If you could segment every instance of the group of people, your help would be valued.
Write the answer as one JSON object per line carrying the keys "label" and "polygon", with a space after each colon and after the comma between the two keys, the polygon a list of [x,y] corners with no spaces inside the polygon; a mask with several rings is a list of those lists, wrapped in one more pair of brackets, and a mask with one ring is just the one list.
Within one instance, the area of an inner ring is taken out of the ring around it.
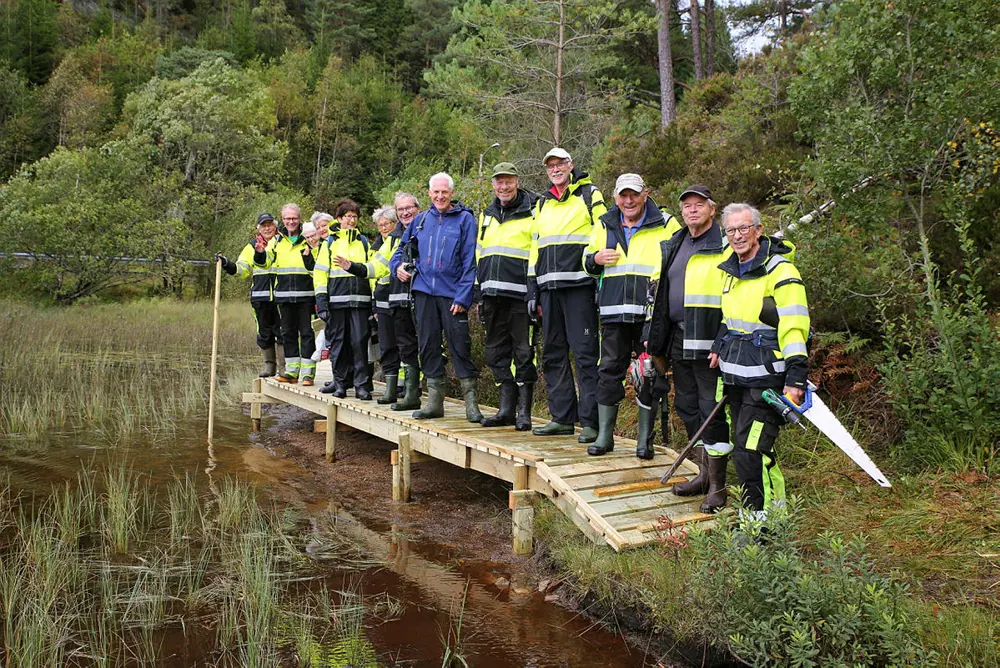
{"label": "group of people", "polygon": [[[783,419],[761,396],[772,388],[801,404],[806,386],[809,317],[804,285],[793,264],[794,246],[762,233],[760,213],[747,203],[731,203],[720,212],[709,188],[693,184],[679,196],[680,221],[654,203],[640,174],[618,176],[611,206],[566,150],[554,147],[542,159],[551,187],[539,195],[522,188],[516,164],[496,164],[491,175],[494,199],[479,216],[456,199],[453,177],[441,172],[429,178],[429,205],[422,210],[417,196],[403,192],[373,215],[380,234],[371,244],[358,230],[359,205],[347,198],[338,204],[333,216],[319,212],[303,227],[298,205],[282,207],[280,232],[269,213],[258,217],[258,234],[234,263],[219,255],[226,272],[252,278],[251,295],[265,367],[261,375],[278,375],[278,381],[312,386],[318,357],[310,319],[322,319],[334,380],[320,390],[343,398],[352,384],[358,399],[371,400],[372,367],[367,350],[374,316],[386,391],[377,401],[422,419],[444,416],[445,374],[444,341],[464,395],[467,420],[494,428],[532,429],[535,335],[542,331],[542,360],[550,422],[531,431],[538,436],[575,435],[594,457],[614,451],[614,431],[627,377],[635,384],[639,415],[636,457],[652,460],[658,413],[665,443],[669,439],[668,393],[672,376],[675,409],[691,438],[702,429],[694,457],[700,472],[693,480],[673,486],[676,495],[705,495],[701,510],[712,513],[726,504],[726,464],[732,455],[746,508],[759,511],[784,497],[784,483],[773,448]],[[478,405],[468,317],[474,304],[486,329],[485,358],[499,389],[499,412],[484,419]],[[284,350],[284,369],[277,368],[277,342]],[[420,372],[427,380],[427,398],[421,398]],[[714,410],[725,396],[730,412]]]}

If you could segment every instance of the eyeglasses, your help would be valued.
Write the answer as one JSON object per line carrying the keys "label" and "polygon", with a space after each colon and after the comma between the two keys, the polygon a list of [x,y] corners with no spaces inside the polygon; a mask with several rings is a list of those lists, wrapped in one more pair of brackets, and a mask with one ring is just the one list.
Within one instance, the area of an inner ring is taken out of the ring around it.
{"label": "eyeglasses", "polygon": [[550,163],[545,166],[546,171],[553,171],[569,165],[570,161],[568,160],[561,160],[561,161]]}
{"label": "eyeglasses", "polygon": [[402,212],[415,211],[419,209],[419,207],[415,206],[407,206],[403,207],[397,207],[397,212]]}
{"label": "eyeglasses", "polygon": [[757,225],[744,225],[742,226],[728,228],[724,231],[728,237],[735,237],[738,233],[741,237],[747,235],[751,229],[758,227]]}

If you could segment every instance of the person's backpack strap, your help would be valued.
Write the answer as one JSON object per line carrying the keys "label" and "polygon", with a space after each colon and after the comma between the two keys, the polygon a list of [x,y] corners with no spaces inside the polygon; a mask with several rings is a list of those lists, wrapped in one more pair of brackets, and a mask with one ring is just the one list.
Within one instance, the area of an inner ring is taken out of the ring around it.
{"label": "person's backpack strap", "polygon": [[588,211],[592,224],[595,222],[593,218],[593,193],[596,188],[593,184],[585,184],[578,189],[574,194],[578,195],[583,199]]}

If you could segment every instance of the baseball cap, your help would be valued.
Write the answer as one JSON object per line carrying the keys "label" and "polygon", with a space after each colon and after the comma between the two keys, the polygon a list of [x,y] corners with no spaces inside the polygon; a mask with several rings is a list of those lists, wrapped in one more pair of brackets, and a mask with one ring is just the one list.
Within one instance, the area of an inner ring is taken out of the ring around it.
{"label": "baseball cap", "polygon": [[633,173],[626,173],[619,176],[615,185],[614,194],[618,195],[624,190],[632,190],[638,193],[642,193],[646,187],[644,181],[640,175]]}
{"label": "baseball cap", "polygon": [[701,185],[691,185],[683,191],[679,198],[679,201],[683,201],[685,197],[691,194],[694,194],[709,200],[713,199],[711,192],[708,187]]}
{"label": "baseball cap", "polygon": [[264,224],[268,222],[274,222],[275,220],[271,214],[267,212],[262,212],[257,219],[257,225],[259,226]]}
{"label": "baseball cap", "polygon": [[561,159],[571,160],[571,156],[567,151],[563,149],[558,147],[554,147],[547,152],[543,158],[543,164],[545,164],[549,158],[553,158],[553,157]]}
{"label": "baseball cap", "polygon": [[494,166],[491,178],[503,175],[510,175],[519,176],[516,166],[510,162],[502,162]]}

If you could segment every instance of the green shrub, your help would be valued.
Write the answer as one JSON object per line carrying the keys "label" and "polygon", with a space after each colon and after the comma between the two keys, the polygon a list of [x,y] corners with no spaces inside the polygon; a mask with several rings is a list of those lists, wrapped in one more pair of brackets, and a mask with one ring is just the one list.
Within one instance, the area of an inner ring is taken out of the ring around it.
{"label": "green shrub", "polygon": [[828,531],[815,540],[815,558],[809,556],[796,537],[799,522],[794,499],[785,510],[773,511],[763,523],[742,511],[733,526],[721,526],[709,533],[694,530],[690,536],[690,554],[695,563],[688,592],[692,609],[700,616],[700,626],[713,644],[724,648],[749,666],[932,666],[938,657],[921,647],[919,626],[905,586],[877,573],[866,555],[863,539],[848,541]]}

